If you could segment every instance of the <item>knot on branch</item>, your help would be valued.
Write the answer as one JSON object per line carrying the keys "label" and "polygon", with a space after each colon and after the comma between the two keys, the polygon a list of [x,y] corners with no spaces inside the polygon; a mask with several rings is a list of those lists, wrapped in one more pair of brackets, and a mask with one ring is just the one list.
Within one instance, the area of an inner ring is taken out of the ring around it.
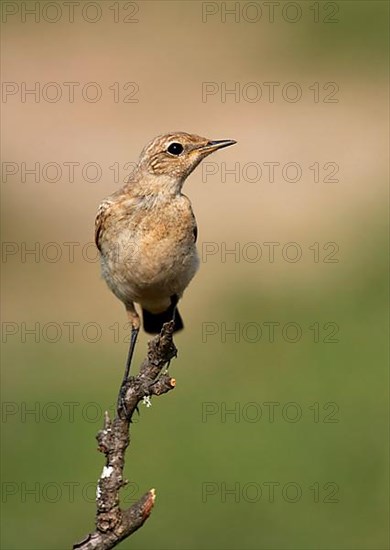
{"label": "knot on branch", "polygon": [[115,531],[116,528],[121,525],[122,521],[122,514],[119,508],[113,509],[106,512],[98,512],[97,520],[96,523],[96,527],[99,532],[104,533]]}

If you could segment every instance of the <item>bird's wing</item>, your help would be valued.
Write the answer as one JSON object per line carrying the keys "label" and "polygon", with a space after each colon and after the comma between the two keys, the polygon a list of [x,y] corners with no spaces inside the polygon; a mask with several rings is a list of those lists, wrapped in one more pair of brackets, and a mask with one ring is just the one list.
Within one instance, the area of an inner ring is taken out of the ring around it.
{"label": "bird's wing", "polygon": [[192,209],[191,203],[189,199],[186,195],[182,194],[181,197],[185,202],[187,206],[189,212],[189,216],[192,222],[192,233],[195,244],[197,242],[198,234],[198,229],[196,219]]}
{"label": "bird's wing", "polygon": [[198,229],[195,218],[194,219],[193,233],[194,239],[195,244],[197,241],[198,233]]}
{"label": "bird's wing", "polygon": [[95,221],[95,242],[97,247],[101,252],[101,239],[108,213],[113,202],[109,199],[105,199],[99,206],[96,216]]}

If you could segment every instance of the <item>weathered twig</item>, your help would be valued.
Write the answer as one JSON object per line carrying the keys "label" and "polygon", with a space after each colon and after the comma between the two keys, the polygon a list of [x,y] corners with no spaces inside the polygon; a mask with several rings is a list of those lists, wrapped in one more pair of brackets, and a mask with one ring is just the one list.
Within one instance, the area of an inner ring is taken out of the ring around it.
{"label": "weathered twig", "polygon": [[165,373],[161,373],[162,369],[176,355],[177,351],[172,339],[174,323],[170,322],[164,325],[161,333],[148,343],[148,355],[141,365],[139,374],[135,377],[130,377],[119,400],[121,404],[113,421],[111,421],[107,412],[105,413],[104,428],[98,432],[97,437],[100,451],[106,455],[106,464],[98,482],[96,498],[97,502],[96,529],[84,539],[73,546],[73,550],[106,550],[110,549],[139,529],[150,515],[155,499],[155,490],[151,489],[127,510],[121,510],[119,503],[119,490],[128,483],[123,478],[123,473],[125,461],[125,452],[130,442],[130,432],[131,418],[140,401],[153,395],[157,396],[166,393],[175,387],[175,380]]}

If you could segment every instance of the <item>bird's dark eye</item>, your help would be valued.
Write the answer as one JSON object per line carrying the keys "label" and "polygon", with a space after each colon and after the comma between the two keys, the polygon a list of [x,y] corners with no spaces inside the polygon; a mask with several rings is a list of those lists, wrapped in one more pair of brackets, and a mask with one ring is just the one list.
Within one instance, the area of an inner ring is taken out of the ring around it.
{"label": "bird's dark eye", "polygon": [[173,155],[179,155],[183,152],[184,148],[183,147],[180,143],[175,142],[170,144],[167,150],[168,152],[169,153]]}

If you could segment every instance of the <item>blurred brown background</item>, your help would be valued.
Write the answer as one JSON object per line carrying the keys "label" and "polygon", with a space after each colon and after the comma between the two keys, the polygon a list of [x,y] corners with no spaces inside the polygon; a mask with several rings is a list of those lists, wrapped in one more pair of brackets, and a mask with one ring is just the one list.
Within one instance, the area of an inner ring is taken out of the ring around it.
{"label": "blurred brown background", "polygon": [[[387,328],[388,4],[384,2],[279,2],[272,17],[265,2],[78,2],[72,17],[65,2],[3,2],[2,9],[2,252],[2,491],[2,549],[66,549],[91,529],[94,521],[94,486],[104,462],[93,439],[101,424],[103,410],[114,402],[127,350],[125,311],[101,280],[92,241],[94,217],[100,200],[119,187],[147,141],[158,134],[178,129],[217,139],[236,139],[238,144],[211,157],[188,180],[184,192],[191,198],[198,221],[201,268],[180,306],[187,329],[175,339],[180,353],[170,368],[178,383],[175,392],[142,408],[126,463],[130,485],[123,495],[129,502],[153,486],[157,489],[157,505],[147,525],[120,547],[144,549],[388,549],[387,430]],[[136,352],[137,363],[145,355],[147,336],[141,335]],[[269,163],[276,163],[274,182],[268,175]],[[274,342],[269,336],[270,323],[276,323]],[[24,172],[37,164],[37,176]],[[273,262],[270,257],[271,242],[275,244]],[[24,93],[35,86],[36,96]]]}

